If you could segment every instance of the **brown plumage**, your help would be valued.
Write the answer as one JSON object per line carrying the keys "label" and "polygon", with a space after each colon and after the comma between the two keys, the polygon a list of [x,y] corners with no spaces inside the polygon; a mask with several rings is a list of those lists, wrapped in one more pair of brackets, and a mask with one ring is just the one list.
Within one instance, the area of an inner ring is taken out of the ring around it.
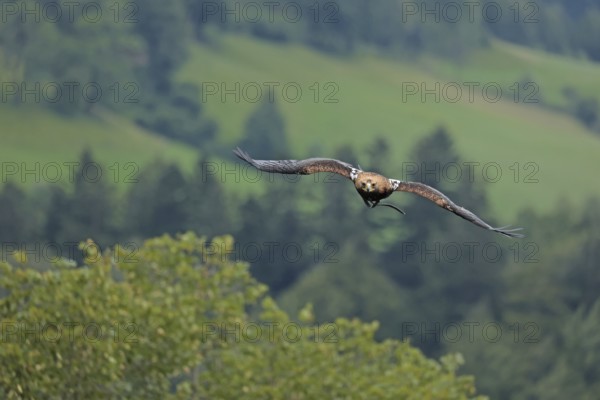
{"label": "brown plumage", "polygon": [[238,157],[261,171],[288,174],[298,174],[305,175],[323,172],[332,172],[343,176],[353,181],[356,189],[368,207],[373,208],[379,205],[392,208],[404,214],[402,210],[390,204],[379,203],[396,191],[409,192],[414,193],[431,201],[443,208],[485,229],[499,233],[509,237],[521,238],[525,236],[517,232],[523,228],[505,229],[508,227],[496,228],[492,227],[472,212],[456,204],[440,191],[420,182],[412,182],[390,179],[376,173],[363,171],[347,163],[338,160],[325,158],[314,158],[303,160],[254,160],[240,148],[236,148],[234,152]]}

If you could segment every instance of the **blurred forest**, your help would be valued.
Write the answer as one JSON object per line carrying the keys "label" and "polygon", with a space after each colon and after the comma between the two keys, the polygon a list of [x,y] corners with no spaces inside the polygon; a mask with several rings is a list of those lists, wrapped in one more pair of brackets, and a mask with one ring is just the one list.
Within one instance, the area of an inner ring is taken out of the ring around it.
{"label": "blurred forest", "polygon": [[[405,217],[387,209],[367,210],[349,183],[332,176],[290,178],[262,174],[256,189],[238,196],[219,172],[224,164],[236,164],[231,149],[238,144],[256,158],[301,158],[294,150],[279,99],[257,103],[246,120],[240,142],[225,141],[218,121],[207,116],[198,85],[177,79],[194,42],[214,46],[220,34],[237,34],[279,44],[299,44],[340,59],[367,51],[386,58],[405,60],[429,54],[459,65],[469,53],[500,40],[574,59],[600,60],[600,0],[482,1],[514,14],[498,23],[476,13],[474,23],[428,23],[406,16],[408,2],[348,0],[319,4],[306,0],[292,2],[310,17],[292,25],[277,14],[274,22],[239,23],[232,17],[225,18],[215,7],[245,7],[250,1],[81,1],[98,5],[111,16],[93,24],[76,12],[74,23],[41,23],[33,19],[12,18],[10,4],[42,10],[47,1],[3,2],[0,29],[0,74],[2,81],[96,82],[107,88],[114,82],[137,82],[144,96],[129,104],[115,103],[109,95],[94,103],[66,99],[42,106],[61,116],[95,119],[102,113],[114,113],[163,138],[187,145],[198,157],[190,171],[162,158],[142,166],[129,185],[117,184],[108,172],[98,179],[86,179],[85,166],[93,164],[112,171],[95,158],[96,148],[84,146],[72,183],[23,185],[10,179],[0,187],[0,322],[65,320],[134,321],[139,328],[139,345],[106,341],[78,346],[36,341],[30,349],[10,342],[3,329],[0,356],[0,392],[6,398],[91,397],[233,398],[244,392],[248,398],[283,398],[294,392],[300,398],[353,396],[352,384],[364,391],[360,398],[472,398],[476,392],[498,399],[595,398],[600,380],[600,344],[596,333],[600,325],[600,199],[588,198],[581,209],[566,200],[549,214],[536,210],[536,199],[512,221],[494,220],[482,181],[422,179],[495,225],[510,221],[526,228],[527,239],[514,241],[485,232],[416,197],[405,195]],[[207,323],[291,322],[297,317],[306,333],[301,342],[200,340]],[[409,160],[429,171],[441,165],[465,162],[449,128],[442,124],[412,144]],[[393,175],[390,138],[370,131],[367,147],[346,143],[328,156]],[[594,132],[600,131],[598,100],[567,86],[563,93],[570,105],[551,109],[566,113]],[[341,340],[333,346],[308,338],[312,328],[335,321]],[[90,239],[107,253],[93,261],[76,243]],[[80,376],[66,376],[59,365],[79,362]],[[7,110],[27,108],[28,104],[8,100],[0,105]],[[114,262],[115,254],[133,254],[140,262]],[[444,3],[428,0],[418,4],[434,9]],[[489,336],[481,327],[491,323],[498,334]],[[470,340],[468,326],[474,326],[475,340]],[[448,332],[459,326],[460,338]],[[31,255],[45,251],[41,261]],[[450,255],[458,245],[460,257]]]}

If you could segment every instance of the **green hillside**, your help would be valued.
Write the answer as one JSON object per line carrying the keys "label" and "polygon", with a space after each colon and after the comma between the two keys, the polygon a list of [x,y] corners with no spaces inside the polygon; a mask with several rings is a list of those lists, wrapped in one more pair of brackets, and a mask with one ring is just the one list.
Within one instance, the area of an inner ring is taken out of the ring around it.
{"label": "green hillside", "polygon": [[[93,149],[93,157],[107,167],[116,163],[123,164],[133,162],[141,166],[157,158],[178,162],[181,166],[189,168],[196,158],[196,151],[153,134],[140,128],[128,119],[106,112],[96,112],[91,116],[63,116],[39,107],[25,105],[20,107],[10,106],[0,107],[0,119],[2,126],[0,153],[0,161],[10,163],[25,163],[25,167],[31,169],[36,161],[42,165],[55,162],[74,162],[78,160],[81,152],[84,148]],[[27,179],[27,183],[32,183]]]}
{"label": "green hillside", "polygon": [[[543,93],[559,90],[561,76],[569,84],[588,92],[590,86],[584,78],[584,70],[600,78],[600,66],[536,52],[534,62],[527,62],[517,46],[494,43],[492,47],[473,56],[473,64],[464,70],[441,62],[436,71],[431,70],[432,60],[423,60],[413,63],[384,60],[368,55],[358,55],[351,58],[337,58],[324,55],[299,45],[283,46],[235,36],[224,36],[212,46],[197,46],[192,49],[192,57],[180,74],[180,80],[192,81],[213,89],[223,84],[231,90],[238,81],[240,88],[247,88],[246,96],[242,89],[239,100],[232,94],[224,96],[205,94],[206,112],[219,122],[221,140],[234,146],[242,135],[245,118],[257,106],[253,101],[257,86],[264,86],[263,96],[267,96],[266,82],[277,82],[280,86],[274,90],[286,119],[288,134],[297,157],[310,156],[327,156],[337,146],[348,143],[357,149],[371,142],[376,134],[387,136],[398,161],[384,172],[392,176],[401,176],[404,161],[409,160],[409,151],[417,138],[442,124],[449,129],[464,160],[480,164],[481,169],[475,169],[476,177],[483,177],[482,166],[496,163],[501,167],[502,177],[496,180],[494,168],[488,170],[486,188],[499,219],[506,220],[524,206],[533,206],[540,211],[548,211],[563,197],[578,204],[589,195],[600,195],[600,185],[590,185],[599,166],[600,137],[569,116],[546,108],[516,102],[506,89],[500,102],[485,101],[477,89],[472,102],[465,91],[459,101],[454,102],[416,95],[403,98],[403,86],[414,83],[431,88],[455,79],[459,70],[464,81],[497,82],[513,82],[527,74],[546,76],[554,83],[546,91],[545,80],[540,89]],[[301,88],[304,96],[296,102],[282,100],[282,87],[290,82]],[[502,59],[502,65],[513,65],[510,73],[497,77],[491,73],[483,73],[495,59]],[[334,96],[338,103],[324,103],[327,82],[334,82],[339,90]],[[566,70],[582,71],[577,77],[566,78]],[[321,90],[315,103],[315,81]],[[521,172],[516,175],[515,162]]]}
{"label": "green hillside", "polygon": [[552,106],[567,106],[567,99],[562,92],[564,88],[569,87],[575,88],[581,95],[600,98],[600,66],[596,63],[584,60],[577,61],[561,56],[492,39],[489,48],[476,51],[460,65],[455,64],[439,59],[425,57],[419,62],[430,72],[451,81],[462,81],[471,80],[483,82],[497,82],[503,85],[508,86],[522,80],[534,82],[539,86],[540,92],[536,97],[542,102]]}

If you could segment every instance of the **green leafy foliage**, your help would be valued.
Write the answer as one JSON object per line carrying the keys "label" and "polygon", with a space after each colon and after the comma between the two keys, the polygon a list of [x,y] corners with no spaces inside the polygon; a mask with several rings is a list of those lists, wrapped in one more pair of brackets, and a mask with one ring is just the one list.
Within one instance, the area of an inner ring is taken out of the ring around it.
{"label": "green leafy foliage", "polygon": [[[167,236],[149,240],[134,253],[119,247],[101,254],[92,242],[83,243],[84,265],[77,267],[68,262],[60,262],[44,271],[28,267],[24,257],[18,265],[0,264],[0,322],[2,326],[0,353],[0,392],[3,398],[174,398],[279,398],[308,399],[319,397],[352,398],[460,399],[475,398],[472,377],[455,375],[463,357],[449,354],[439,362],[428,359],[408,344],[392,340],[379,343],[372,339],[378,324],[366,324],[356,320],[339,319],[327,326],[312,325],[313,315],[309,307],[299,313],[303,323],[292,323],[269,297],[264,298],[266,288],[251,277],[246,264],[230,262],[222,249],[231,248],[233,242],[230,236],[218,237],[209,242],[189,232],[174,238]],[[261,310],[257,319],[248,314],[248,309]]]}

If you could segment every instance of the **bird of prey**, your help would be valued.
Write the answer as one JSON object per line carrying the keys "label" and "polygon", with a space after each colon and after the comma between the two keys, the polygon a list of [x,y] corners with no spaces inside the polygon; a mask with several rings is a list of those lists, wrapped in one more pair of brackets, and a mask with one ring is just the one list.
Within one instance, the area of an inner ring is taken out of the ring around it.
{"label": "bird of prey", "polygon": [[423,183],[389,179],[377,173],[364,171],[350,164],[335,159],[321,158],[313,158],[302,160],[254,160],[245,152],[238,147],[234,150],[234,154],[238,157],[259,170],[274,173],[307,175],[322,172],[329,172],[338,174],[351,180],[367,207],[373,208],[379,205],[390,207],[404,214],[402,210],[390,204],[380,203],[384,199],[397,191],[414,193],[431,201],[443,208],[482,228],[496,232],[509,237],[520,238],[525,236],[517,232],[523,228],[506,229],[509,227],[494,228],[470,211],[456,204],[441,192]]}

